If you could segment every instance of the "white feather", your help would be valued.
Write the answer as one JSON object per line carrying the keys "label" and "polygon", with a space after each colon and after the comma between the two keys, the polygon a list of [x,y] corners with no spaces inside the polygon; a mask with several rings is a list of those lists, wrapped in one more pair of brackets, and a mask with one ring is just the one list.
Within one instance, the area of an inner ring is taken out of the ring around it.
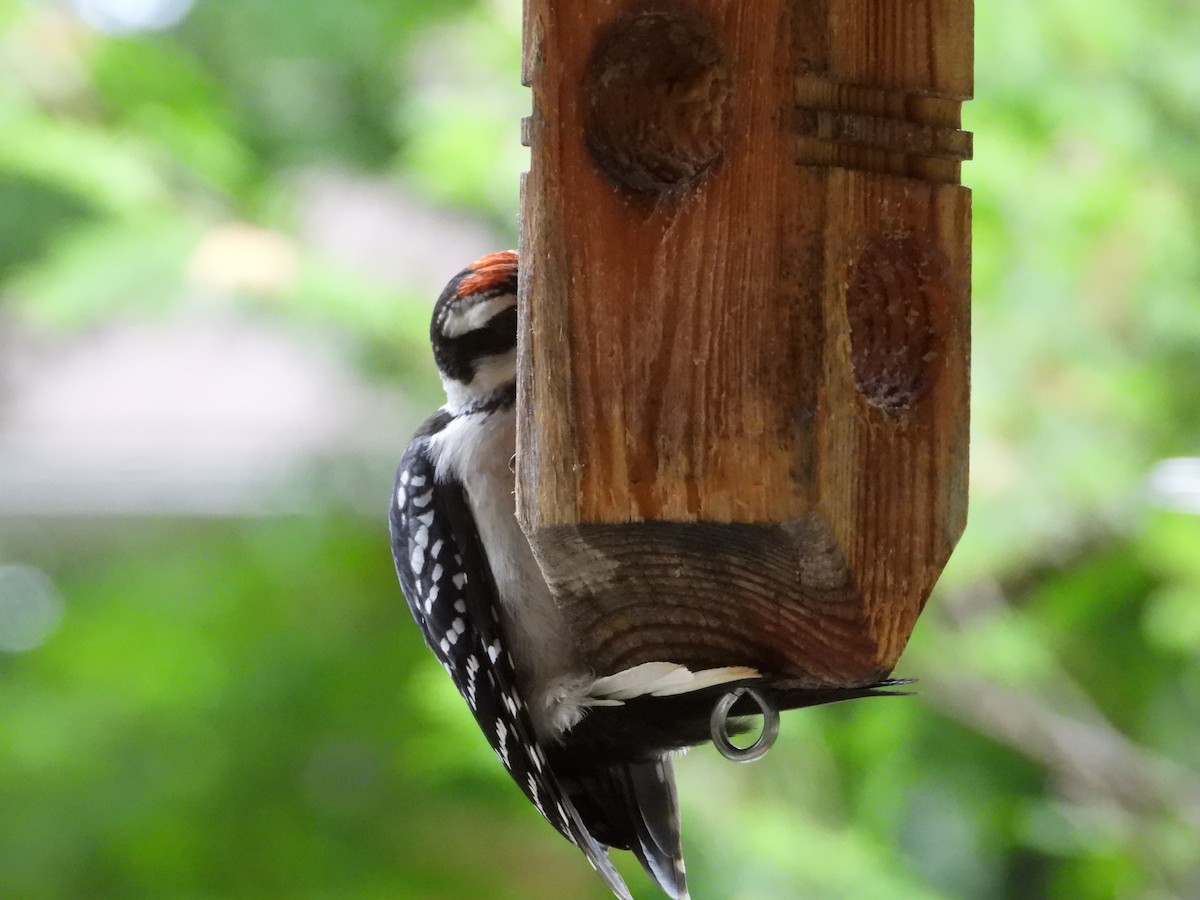
{"label": "white feather", "polygon": [[[460,412],[487,398],[515,380],[516,366],[516,347],[502,354],[483,357],[476,365],[474,377],[468,384],[443,375],[441,378],[448,400],[445,408],[452,413]],[[511,449],[505,459],[506,463],[513,453]]]}
{"label": "white feather", "polygon": [[441,326],[442,333],[450,339],[484,327],[498,314],[516,305],[516,298],[510,294],[503,294],[474,304],[464,309],[455,307],[448,309]]}
{"label": "white feather", "polygon": [[682,665],[665,662],[649,662],[595,680],[588,694],[594,698],[626,700],[641,696],[665,697],[703,689],[730,682],[750,680],[760,677],[760,673],[753,668],[738,666],[712,668],[694,672]]}
{"label": "white feather", "polygon": [[757,679],[762,677],[760,672],[754,668],[742,666],[729,666],[701,670],[694,673],[689,681],[675,685],[657,688],[652,692],[654,696],[665,697],[730,683]]}

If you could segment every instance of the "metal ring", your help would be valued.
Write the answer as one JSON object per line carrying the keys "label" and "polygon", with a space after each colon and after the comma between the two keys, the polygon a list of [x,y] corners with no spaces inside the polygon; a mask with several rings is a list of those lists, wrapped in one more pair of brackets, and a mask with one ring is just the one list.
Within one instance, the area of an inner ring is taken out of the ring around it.
{"label": "metal ring", "polygon": [[[710,730],[712,739],[719,752],[729,760],[745,763],[760,759],[771,749],[778,735],[779,727],[779,712],[759,691],[748,687],[739,687],[722,696],[714,708],[710,720]],[[729,714],[733,707],[744,696],[749,696],[758,706],[763,718],[761,733],[754,743],[744,749],[734,744],[729,733]]]}

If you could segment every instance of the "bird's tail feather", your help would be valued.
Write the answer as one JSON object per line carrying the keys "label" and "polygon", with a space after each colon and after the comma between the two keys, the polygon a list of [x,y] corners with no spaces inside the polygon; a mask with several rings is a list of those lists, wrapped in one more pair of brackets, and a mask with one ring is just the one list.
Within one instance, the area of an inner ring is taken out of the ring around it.
{"label": "bird's tail feather", "polygon": [[623,779],[630,794],[629,808],[637,840],[631,848],[643,866],[667,895],[675,900],[685,900],[688,896],[680,836],[680,823],[677,794],[671,761],[665,757],[656,762],[633,763],[624,767]]}
{"label": "bird's tail feather", "polygon": [[562,780],[572,801],[593,838],[601,844],[632,851],[648,873],[668,896],[676,900],[688,899],[680,836],[678,799],[670,760],[664,757],[656,760],[620,762],[583,771]]}
{"label": "bird's tail feather", "polygon": [[[715,705],[723,695],[739,687],[753,687],[778,711],[835,703],[864,697],[905,695],[911,693],[900,689],[911,682],[905,680],[887,679],[864,685],[846,687],[821,685],[789,679],[757,678],[711,686],[697,691],[666,696],[638,696],[615,706],[595,706],[571,732],[589,748],[589,765],[617,765],[631,757],[646,761],[658,759],[664,752],[705,743],[710,739],[710,718]],[[757,715],[761,711],[752,696],[742,696],[729,711],[732,733],[747,730],[736,721]],[[578,766],[563,766],[578,770]]]}

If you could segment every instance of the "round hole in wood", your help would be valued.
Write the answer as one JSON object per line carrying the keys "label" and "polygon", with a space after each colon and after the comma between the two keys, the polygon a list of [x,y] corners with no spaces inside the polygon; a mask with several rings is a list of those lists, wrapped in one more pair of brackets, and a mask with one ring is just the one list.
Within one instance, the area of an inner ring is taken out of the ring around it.
{"label": "round hole in wood", "polygon": [[941,253],[925,241],[911,236],[880,236],[869,242],[850,269],[845,296],[850,329],[851,358],[858,389],[870,404],[892,416],[908,411],[929,387],[940,355],[938,337],[931,320],[932,312],[944,305],[946,264]]}
{"label": "round hole in wood", "polygon": [[678,2],[640,3],[618,16],[600,35],[585,72],[582,96],[586,144],[597,166],[611,181],[639,193],[657,195],[680,191],[704,178],[722,158],[730,130],[733,94],[731,72],[712,24],[693,8]]}

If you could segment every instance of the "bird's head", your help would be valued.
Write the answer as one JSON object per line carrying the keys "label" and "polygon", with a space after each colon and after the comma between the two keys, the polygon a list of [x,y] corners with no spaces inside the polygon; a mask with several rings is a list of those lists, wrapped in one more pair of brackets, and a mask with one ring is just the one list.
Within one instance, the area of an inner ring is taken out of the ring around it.
{"label": "bird's head", "polygon": [[437,366],[452,410],[461,410],[484,404],[511,393],[515,384],[517,328],[517,254],[512,251],[502,251],[481,257],[451,279],[436,302],[431,323],[431,341]]}

